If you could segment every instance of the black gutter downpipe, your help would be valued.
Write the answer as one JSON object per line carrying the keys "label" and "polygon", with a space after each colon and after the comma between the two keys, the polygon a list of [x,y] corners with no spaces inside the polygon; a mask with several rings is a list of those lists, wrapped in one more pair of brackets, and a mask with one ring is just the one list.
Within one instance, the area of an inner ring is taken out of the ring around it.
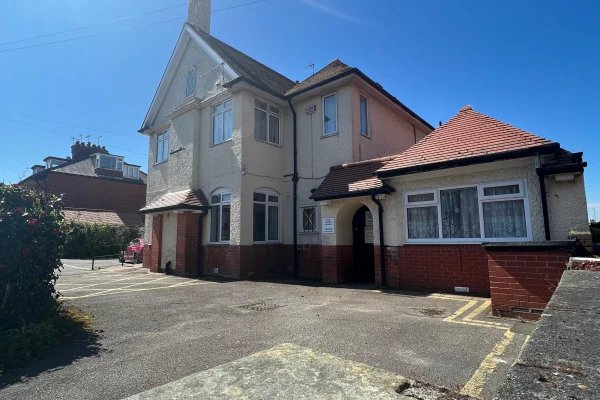
{"label": "black gutter downpipe", "polygon": [[386,286],[386,278],[385,271],[386,267],[385,258],[385,245],[384,236],[383,213],[383,206],[380,200],[377,199],[375,191],[371,191],[371,198],[373,202],[377,205],[378,209],[378,220],[380,244],[380,262],[381,286]]}
{"label": "black gutter downpipe", "polygon": [[287,100],[293,116],[293,172],[292,176],[293,188],[293,257],[293,270],[294,276],[298,277],[299,271],[298,242],[298,217],[297,213],[298,203],[298,183],[299,179],[298,175],[297,144],[297,115],[290,97]]}
{"label": "black gutter downpipe", "polygon": [[544,224],[545,238],[548,241],[552,240],[551,239],[549,223],[549,217],[547,199],[545,180],[545,174],[542,168],[537,168],[536,172],[537,172],[539,179],[540,193],[542,205],[543,219]]}

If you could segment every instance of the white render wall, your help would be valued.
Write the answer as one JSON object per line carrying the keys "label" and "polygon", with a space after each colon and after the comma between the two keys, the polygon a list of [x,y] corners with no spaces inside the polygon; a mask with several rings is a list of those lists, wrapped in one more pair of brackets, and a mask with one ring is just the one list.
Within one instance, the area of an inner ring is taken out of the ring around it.
{"label": "white render wall", "polygon": [[583,175],[579,175],[571,182],[556,182],[555,178],[551,176],[546,178],[546,189],[548,194],[547,199],[548,205],[551,236],[552,240],[564,240],[569,239],[569,232],[589,232],[587,205]]}
{"label": "white render wall", "polygon": [[176,250],[177,228],[177,215],[171,212],[163,215],[162,236],[161,259],[160,269],[164,268],[167,263],[171,261],[171,268],[175,268],[176,260]]}

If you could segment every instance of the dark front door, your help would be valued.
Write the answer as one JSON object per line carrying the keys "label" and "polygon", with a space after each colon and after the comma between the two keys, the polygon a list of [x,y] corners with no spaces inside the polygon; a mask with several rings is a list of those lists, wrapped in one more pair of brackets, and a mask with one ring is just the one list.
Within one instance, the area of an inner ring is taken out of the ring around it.
{"label": "dark front door", "polygon": [[373,235],[373,221],[371,213],[367,207],[363,206],[354,214],[352,227],[353,231],[353,280],[361,282],[374,282],[374,258]]}

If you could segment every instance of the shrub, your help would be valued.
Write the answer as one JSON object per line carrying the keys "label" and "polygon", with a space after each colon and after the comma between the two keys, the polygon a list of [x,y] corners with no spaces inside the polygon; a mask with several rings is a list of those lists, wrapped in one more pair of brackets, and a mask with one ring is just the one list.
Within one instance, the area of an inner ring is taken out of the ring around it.
{"label": "shrub", "polygon": [[4,329],[20,328],[25,323],[36,323],[56,311],[58,294],[55,290],[54,285],[62,266],[60,259],[62,247],[64,241],[62,207],[60,199],[55,196],[36,192],[24,187],[0,184],[0,259],[0,326]]}
{"label": "shrub", "polygon": [[64,248],[64,258],[90,258],[94,256],[118,254],[128,242],[141,236],[140,227],[128,227],[100,224],[86,224],[75,222],[68,222],[65,224],[66,238]]}

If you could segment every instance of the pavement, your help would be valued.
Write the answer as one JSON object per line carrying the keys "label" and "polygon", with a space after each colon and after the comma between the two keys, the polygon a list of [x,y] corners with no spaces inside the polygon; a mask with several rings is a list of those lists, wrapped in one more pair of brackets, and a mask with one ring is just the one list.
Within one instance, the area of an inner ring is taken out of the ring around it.
{"label": "pavement", "polygon": [[600,312],[600,271],[565,271],[559,285],[531,336],[521,355],[510,371],[508,378],[497,395],[497,400],[564,399],[600,399],[600,345],[598,341],[600,330],[598,319]]}
{"label": "pavement", "polygon": [[76,398],[81,399],[119,399],[141,393],[217,367],[221,368],[285,344],[366,366],[480,398],[490,398],[502,382],[534,324],[489,316],[490,299],[446,294],[429,294],[379,290],[366,286],[333,287],[297,282],[218,281],[207,279],[191,279],[152,273],[138,265],[108,266],[92,271],[84,261],[65,260],[65,268],[56,285],[67,305],[93,314],[96,333],[77,342],[57,348],[50,356],[26,368],[9,372],[0,377],[0,399]]}

